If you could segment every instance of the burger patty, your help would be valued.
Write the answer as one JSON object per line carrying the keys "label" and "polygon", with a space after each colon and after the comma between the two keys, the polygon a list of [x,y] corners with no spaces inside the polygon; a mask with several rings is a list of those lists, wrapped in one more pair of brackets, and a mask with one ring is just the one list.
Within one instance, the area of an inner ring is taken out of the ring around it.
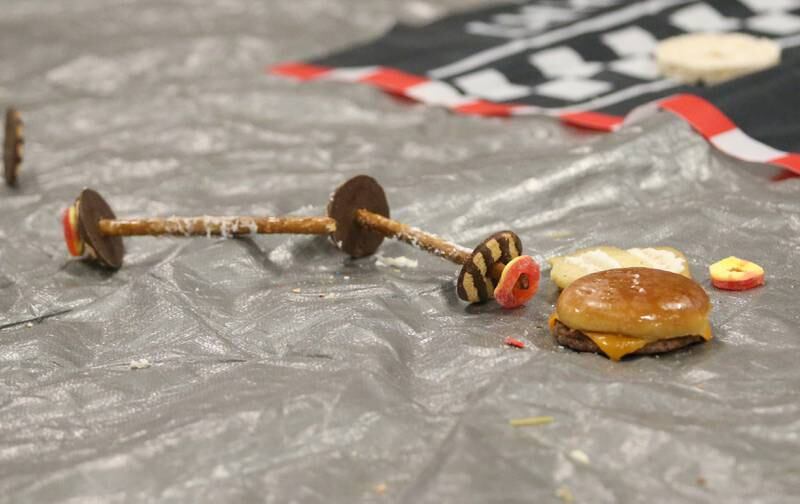
{"label": "burger patty", "polygon": [[[557,320],[552,331],[558,343],[563,346],[582,352],[591,352],[603,354],[602,350],[590,338],[580,331],[570,328]],[[642,355],[663,353],[673,351],[687,346],[705,341],[703,337],[698,335],[688,335],[662,340],[654,341],[637,350],[628,355]]]}

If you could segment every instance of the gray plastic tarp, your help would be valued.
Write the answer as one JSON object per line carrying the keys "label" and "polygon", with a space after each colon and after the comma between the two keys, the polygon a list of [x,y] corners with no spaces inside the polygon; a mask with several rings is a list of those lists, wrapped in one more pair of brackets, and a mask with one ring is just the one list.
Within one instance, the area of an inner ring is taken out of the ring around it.
{"label": "gray plastic tarp", "polygon": [[[328,83],[300,84],[263,75],[263,66],[367,40],[399,20],[419,22],[470,2],[305,1],[1,1],[0,16],[0,105],[17,104],[27,125],[28,143],[19,189],[0,188],[0,419],[0,502],[558,502],[572,494],[577,502],[795,502],[800,492],[800,340],[798,304],[800,293],[800,179],[772,182],[773,168],[734,161],[719,154],[681,121],[664,113],[610,135],[582,133],[546,119],[478,119],[395,100],[367,87]],[[112,275],[67,258],[58,221],[59,212],[87,185],[101,192],[120,216],[322,214],[333,187],[359,172],[373,175],[385,186],[394,217],[471,247],[497,229],[514,229],[538,261],[588,245],[671,245],[685,252],[713,303],[714,342],[672,355],[615,362],[555,346],[546,326],[557,294],[545,267],[540,293],[526,308],[507,312],[492,304],[470,308],[458,300],[453,286],[458,267],[398,243],[385,241],[380,255],[418,260],[417,267],[392,267],[374,257],[351,262],[322,238],[270,236],[234,240],[131,238],[123,269]],[[723,293],[710,287],[706,266],[730,254],[754,260],[767,269],[767,286],[747,293]],[[510,418],[554,416],[553,424],[513,429]],[[527,343],[523,350],[503,345],[509,335]],[[130,370],[131,360],[150,360],[148,369]]]}

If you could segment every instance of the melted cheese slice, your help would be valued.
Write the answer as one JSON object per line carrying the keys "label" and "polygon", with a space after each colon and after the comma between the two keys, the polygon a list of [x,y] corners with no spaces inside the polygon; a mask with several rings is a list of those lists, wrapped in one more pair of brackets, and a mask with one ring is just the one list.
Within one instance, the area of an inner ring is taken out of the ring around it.
{"label": "melted cheese slice", "polygon": [[552,332],[555,326],[557,320],[558,321],[557,315],[558,314],[554,313],[549,317],[548,321],[548,325]]}
{"label": "melted cheese slice", "polygon": [[709,341],[713,339],[713,335],[711,327],[710,322],[707,320],[703,329],[700,334],[700,336],[704,338],[705,341]]}
{"label": "melted cheese slice", "polygon": [[598,333],[581,331],[588,337],[612,360],[617,361],[621,360],[626,355],[636,352],[648,344],[648,341],[640,338],[624,336],[619,334]]}
{"label": "melted cheese slice", "polygon": [[[647,345],[650,341],[641,338],[609,333],[580,331],[592,340],[600,349],[605,354],[612,360],[617,361],[621,360],[625,356],[635,352]],[[700,335],[706,341],[710,341],[713,337],[710,324],[707,320],[705,326]],[[552,331],[558,319],[557,316],[555,313],[549,317],[548,324]]]}

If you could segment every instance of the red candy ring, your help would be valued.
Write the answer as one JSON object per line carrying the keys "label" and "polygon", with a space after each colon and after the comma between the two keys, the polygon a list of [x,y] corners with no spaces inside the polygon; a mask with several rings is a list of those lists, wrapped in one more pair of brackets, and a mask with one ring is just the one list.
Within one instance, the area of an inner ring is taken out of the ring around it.
{"label": "red candy ring", "polygon": [[77,223],[77,213],[75,207],[73,206],[65,209],[62,215],[62,224],[64,236],[67,248],[71,256],[78,257],[83,254],[83,243],[79,235]]}
{"label": "red candy ring", "polygon": [[[497,302],[505,308],[515,308],[523,305],[535,295],[538,289],[540,274],[540,267],[532,257],[523,255],[513,259],[506,265],[494,291],[494,296]],[[519,281],[524,274],[526,277],[526,282]]]}

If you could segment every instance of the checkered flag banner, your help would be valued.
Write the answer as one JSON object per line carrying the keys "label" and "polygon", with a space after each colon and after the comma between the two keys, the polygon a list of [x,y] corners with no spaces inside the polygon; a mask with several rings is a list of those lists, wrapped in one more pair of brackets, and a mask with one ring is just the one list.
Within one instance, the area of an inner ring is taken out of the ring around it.
{"label": "checkered flag banner", "polygon": [[[269,67],[269,73],[305,80],[328,80],[368,84],[427,104],[446,107],[460,114],[495,116],[545,115],[557,117],[571,125],[609,132],[658,110],[667,110],[684,119],[721,151],[743,160],[770,163],[800,174],[800,124],[795,115],[800,103],[800,0],[648,0],[635,2],[618,0],[537,0],[487,8],[449,16],[422,27],[398,25],[375,41],[305,62],[291,62]],[[660,74],[652,54],[660,39],[695,32],[738,32],[771,39],[782,47],[781,64],[776,67],[711,87],[686,85]]]}

